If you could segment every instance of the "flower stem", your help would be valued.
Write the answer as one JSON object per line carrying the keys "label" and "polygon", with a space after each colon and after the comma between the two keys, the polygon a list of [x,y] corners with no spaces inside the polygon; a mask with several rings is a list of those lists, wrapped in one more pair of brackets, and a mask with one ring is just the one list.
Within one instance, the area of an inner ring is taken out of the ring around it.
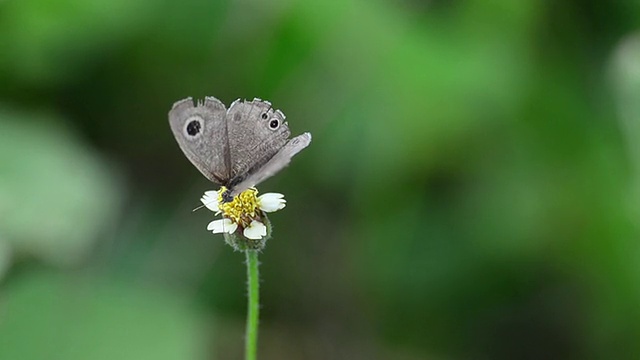
{"label": "flower stem", "polygon": [[258,251],[254,250],[246,250],[247,275],[248,279],[248,310],[246,328],[245,351],[245,360],[257,360],[257,355],[258,320],[259,318],[259,290]]}

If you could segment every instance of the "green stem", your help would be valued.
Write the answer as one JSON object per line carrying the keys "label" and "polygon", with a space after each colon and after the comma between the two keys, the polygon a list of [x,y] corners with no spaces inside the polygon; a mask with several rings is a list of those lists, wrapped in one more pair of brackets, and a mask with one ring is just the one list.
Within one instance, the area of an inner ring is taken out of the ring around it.
{"label": "green stem", "polygon": [[248,311],[246,327],[245,352],[245,360],[257,360],[257,355],[258,320],[259,318],[259,282],[258,259],[258,251],[254,250],[246,250],[247,273],[248,281]]}

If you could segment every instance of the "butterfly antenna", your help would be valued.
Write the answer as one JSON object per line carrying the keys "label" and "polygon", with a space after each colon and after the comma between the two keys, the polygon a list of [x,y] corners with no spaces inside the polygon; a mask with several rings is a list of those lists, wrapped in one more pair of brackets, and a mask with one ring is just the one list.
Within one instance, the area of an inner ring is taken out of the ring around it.
{"label": "butterfly antenna", "polygon": [[215,202],[216,201],[213,201],[209,202],[205,204],[199,206],[192,210],[192,212],[194,212],[210,204]]}
{"label": "butterfly antenna", "polygon": [[200,205],[202,206],[199,206],[193,209],[192,212],[194,212],[206,206],[204,205]]}
{"label": "butterfly antenna", "polygon": [[270,106],[269,107],[267,110],[267,112],[268,112],[273,109],[272,104],[271,102],[264,100],[266,101],[262,101]]}

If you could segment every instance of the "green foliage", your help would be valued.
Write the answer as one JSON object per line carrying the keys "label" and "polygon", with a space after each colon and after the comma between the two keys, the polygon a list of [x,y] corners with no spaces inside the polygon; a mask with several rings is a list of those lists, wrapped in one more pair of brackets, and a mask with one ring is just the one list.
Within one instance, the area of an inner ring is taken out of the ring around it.
{"label": "green foliage", "polygon": [[0,359],[132,359],[176,359],[195,358],[201,350],[199,345],[203,335],[203,328],[194,311],[173,295],[118,283],[109,283],[98,277],[89,278],[67,277],[39,274],[20,278],[18,283],[8,287],[3,303],[5,315],[0,323]]}
{"label": "green foliage", "polygon": [[[440,1],[246,1],[135,2],[10,0],[0,3],[0,241],[1,304],[7,303],[9,317],[0,313],[0,341],[11,340],[1,359],[37,357],[52,346],[48,336],[60,322],[71,326],[63,344],[78,344],[78,358],[160,357],[160,349],[177,358],[198,358],[191,350],[205,342],[191,325],[192,314],[179,305],[140,306],[140,300],[121,300],[119,293],[133,291],[146,301],[165,303],[139,281],[200,305],[197,316],[212,313],[228,320],[214,345],[206,347],[207,357],[239,358],[245,309],[243,259],[204,229],[214,215],[204,210],[191,213],[203,191],[213,189],[183,157],[169,131],[166,115],[175,99],[213,95],[228,103],[239,97],[264,97],[283,110],[294,133],[311,131],[314,141],[285,171],[262,185],[259,190],[285,193],[288,207],[269,218],[275,229],[262,260],[261,358],[340,358],[635,359],[640,353],[640,277],[638,156],[640,135],[639,8],[636,2]],[[59,310],[75,296],[61,287],[78,276],[102,295],[83,300],[82,316]],[[116,331],[127,318],[133,330],[150,337],[123,337]],[[55,292],[61,304],[45,302]],[[169,330],[155,320],[177,323]],[[71,345],[61,345],[61,354],[70,354]],[[44,261],[50,274],[39,276]],[[100,287],[103,280],[118,286]]]}
{"label": "green foliage", "polygon": [[72,265],[85,260],[100,232],[105,230],[114,217],[121,198],[113,170],[108,168],[102,159],[78,139],[54,116],[29,114],[0,108],[0,197],[0,240],[8,243],[12,253],[18,258],[31,256],[60,265]]}

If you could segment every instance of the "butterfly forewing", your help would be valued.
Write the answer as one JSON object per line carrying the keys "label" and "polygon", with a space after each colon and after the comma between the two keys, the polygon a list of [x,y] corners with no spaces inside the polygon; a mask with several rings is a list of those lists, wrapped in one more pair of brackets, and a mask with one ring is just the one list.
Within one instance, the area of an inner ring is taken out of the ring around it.
{"label": "butterfly forewing", "polygon": [[191,97],[175,102],[169,113],[169,119],[172,131],[181,149],[186,156],[203,175],[213,182],[226,185],[230,173],[225,160],[229,155],[226,139],[226,130],[225,123],[226,109],[223,103],[213,97],[207,97],[204,102],[194,103]]}

